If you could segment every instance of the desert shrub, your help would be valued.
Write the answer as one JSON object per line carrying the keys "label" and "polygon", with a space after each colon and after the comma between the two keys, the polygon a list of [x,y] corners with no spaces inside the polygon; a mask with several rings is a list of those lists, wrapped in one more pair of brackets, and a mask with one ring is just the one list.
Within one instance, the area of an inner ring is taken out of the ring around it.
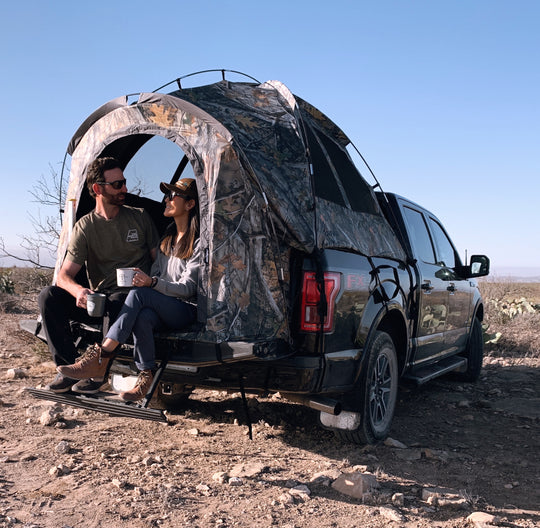
{"label": "desert shrub", "polygon": [[44,287],[51,284],[53,274],[53,270],[33,267],[31,268],[19,268],[26,270],[20,274],[16,282],[17,289],[20,293],[33,294],[39,293]]}
{"label": "desert shrub", "polygon": [[0,313],[8,312],[13,310],[17,303],[17,299],[15,295],[15,285],[11,277],[11,270],[0,270]]}
{"label": "desert shrub", "polygon": [[540,325],[540,283],[520,283],[509,281],[481,281],[479,285],[484,301],[485,311],[484,327],[485,331],[486,351],[489,355],[518,357],[540,357],[540,347],[538,343],[538,329]]}
{"label": "desert shrub", "polygon": [[18,297],[13,294],[0,291],[0,313],[9,313],[17,310],[18,301]]}
{"label": "desert shrub", "polygon": [[44,286],[50,284],[52,279],[52,270],[38,268],[22,267],[14,267],[10,268],[0,268],[0,313],[31,313],[37,309],[36,301],[38,294]]}
{"label": "desert shrub", "polygon": [[14,268],[5,269],[2,273],[8,273],[13,283],[13,293],[24,295],[39,293],[44,286],[51,284],[53,274],[53,270],[44,268],[30,267],[12,267]]}
{"label": "desert shrub", "polygon": [[12,273],[10,270],[4,270],[0,272],[0,293],[11,294],[15,293],[15,286],[13,281],[11,277]]}

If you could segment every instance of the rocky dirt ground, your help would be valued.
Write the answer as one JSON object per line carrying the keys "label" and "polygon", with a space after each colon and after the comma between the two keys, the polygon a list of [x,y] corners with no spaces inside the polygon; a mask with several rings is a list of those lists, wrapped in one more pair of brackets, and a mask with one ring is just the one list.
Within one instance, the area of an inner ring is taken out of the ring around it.
{"label": "rocky dirt ground", "polygon": [[170,425],[104,415],[33,399],[24,389],[47,383],[54,375],[53,363],[47,362],[42,344],[18,328],[19,319],[32,317],[32,313],[0,313],[0,479],[0,527],[52,528],[85,527],[222,527],[380,527],[384,526],[446,528],[493,525],[530,528],[540,526],[540,404],[540,363],[536,358],[488,358],[480,382],[469,385],[442,378],[423,387],[403,386],[389,442],[375,446],[361,446],[344,443],[317,425],[316,412],[277,398],[249,398],[254,438],[249,440],[239,395],[196,392],[183,408],[170,413]]}

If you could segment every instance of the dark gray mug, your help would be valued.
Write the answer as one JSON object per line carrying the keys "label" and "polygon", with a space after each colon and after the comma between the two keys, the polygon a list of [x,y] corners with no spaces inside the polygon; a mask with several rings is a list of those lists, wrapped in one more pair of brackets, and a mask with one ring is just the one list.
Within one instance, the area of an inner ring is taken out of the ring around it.
{"label": "dark gray mug", "polygon": [[96,293],[92,293],[87,295],[87,310],[88,314],[92,317],[101,317],[104,315],[106,298],[106,294]]}

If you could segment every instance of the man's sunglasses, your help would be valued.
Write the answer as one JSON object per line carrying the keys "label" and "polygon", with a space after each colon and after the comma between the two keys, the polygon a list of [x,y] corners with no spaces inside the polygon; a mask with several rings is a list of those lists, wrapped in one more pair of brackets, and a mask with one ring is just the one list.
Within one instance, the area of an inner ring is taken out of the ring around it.
{"label": "man's sunglasses", "polygon": [[98,182],[99,185],[111,185],[112,188],[116,190],[120,190],[124,185],[126,185],[127,180],[125,179],[120,179],[122,180],[118,180],[111,182]]}

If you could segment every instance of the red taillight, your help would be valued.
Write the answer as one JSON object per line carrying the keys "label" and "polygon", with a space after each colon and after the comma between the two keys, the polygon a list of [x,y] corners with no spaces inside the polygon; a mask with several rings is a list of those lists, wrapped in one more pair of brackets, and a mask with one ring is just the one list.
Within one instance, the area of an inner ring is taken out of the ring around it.
{"label": "red taillight", "polygon": [[[315,332],[320,330],[320,319],[319,312],[320,292],[315,277],[315,272],[304,272],[302,292],[301,313],[301,319],[300,328],[302,331]],[[326,315],[323,326],[323,331],[328,332],[332,331],[334,322],[334,314],[335,300],[340,290],[340,274],[333,272],[324,272],[324,283],[326,299]]]}

